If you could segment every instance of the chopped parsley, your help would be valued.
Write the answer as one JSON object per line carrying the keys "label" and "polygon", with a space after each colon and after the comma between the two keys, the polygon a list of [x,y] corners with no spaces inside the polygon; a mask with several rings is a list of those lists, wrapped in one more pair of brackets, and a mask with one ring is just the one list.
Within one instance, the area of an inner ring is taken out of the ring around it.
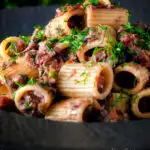
{"label": "chopped parsley", "polygon": [[10,44],[10,51],[13,55],[18,56],[19,56],[19,54],[18,50],[16,46],[16,43],[12,42]]}
{"label": "chopped parsley", "polygon": [[34,78],[30,78],[32,79],[29,79],[27,84],[33,85],[36,84],[37,80]]}
{"label": "chopped parsley", "polygon": [[72,29],[72,31],[70,35],[68,36],[66,36],[60,39],[61,44],[62,43],[65,43],[69,45],[71,48],[70,48],[72,52],[72,53],[76,53],[82,46],[84,42],[85,38],[88,34],[89,32],[89,28],[86,29],[82,31],[77,30],[79,29]]}
{"label": "chopped parsley", "polygon": [[39,41],[43,41],[45,38],[43,32],[43,30],[42,30],[38,31],[38,32],[35,36],[35,38]]}
{"label": "chopped parsley", "polygon": [[14,62],[17,60],[18,56],[13,56],[15,57],[11,57],[9,60],[9,61]]}
{"label": "chopped parsley", "polygon": [[114,102],[113,100],[111,104],[112,106],[113,107],[119,103],[125,98],[126,98],[123,93],[120,93],[119,97],[117,94],[114,94]]}
{"label": "chopped parsley", "polygon": [[30,108],[30,101],[27,99],[24,104],[25,107],[28,111]]}
{"label": "chopped parsley", "polygon": [[7,76],[4,75],[4,78],[6,84],[7,82]]}
{"label": "chopped parsley", "polygon": [[66,7],[67,6],[63,6],[60,8],[62,12],[67,12],[68,11]]}
{"label": "chopped parsley", "polygon": [[90,74],[86,73],[85,69],[81,74],[80,77],[85,77],[81,80],[77,80],[76,78],[75,83],[77,84],[84,83],[82,84],[86,85],[87,80],[89,76],[89,75]]}
{"label": "chopped parsley", "polygon": [[99,0],[88,0],[89,4],[92,5],[96,6],[100,5]]}
{"label": "chopped parsley", "polygon": [[108,31],[108,27],[106,26],[104,26],[100,24],[98,25],[100,29],[104,30],[105,32]]}
{"label": "chopped parsley", "polygon": [[54,71],[50,71],[49,74],[50,77],[54,79],[56,79],[56,73]]}
{"label": "chopped parsley", "polygon": [[29,38],[31,37],[25,36],[18,36],[28,45],[31,39]]}
{"label": "chopped parsley", "polygon": [[42,25],[36,25],[35,24],[34,29],[43,29]]}
{"label": "chopped parsley", "polygon": [[21,88],[25,85],[20,83],[20,82],[15,82],[16,86],[17,84],[19,88]]}
{"label": "chopped parsley", "polygon": [[46,44],[49,51],[53,51],[53,47],[52,49],[53,44],[54,44],[59,40],[56,38],[49,38],[46,40]]}

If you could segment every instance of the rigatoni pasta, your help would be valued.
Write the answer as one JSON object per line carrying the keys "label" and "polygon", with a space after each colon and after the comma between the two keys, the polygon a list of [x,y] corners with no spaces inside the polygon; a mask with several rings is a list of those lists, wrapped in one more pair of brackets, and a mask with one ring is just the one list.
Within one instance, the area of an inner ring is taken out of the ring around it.
{"label": "rigatoni pasta", "polygon": [[1,42],[0,47],[0,55],[4,61],[9,61],[13,55],[14,56],[19,55],[19,54],[23,49],[24,47],[25,49],[25,45],[26,45],[24,41],[18,37],[9,37],[7,38]]}
{"label": "rigatoni pasta", "polygon": [[120,25],[124,24],[127,24],[128,22],[128,10],[120,8],[109,9],[105,8],[93,8],[92,6],[88,6],[86,9],[87,17],[87,27],[91,27],[95,26],[99,24],[104,25],[108,25],[114,27],[116,30]]}
{"label": "rigatoni pasta", "polygon": [[15,98],[14,98],[16,106],[18,109],[18,110],[27,115],[45,115],[45,112],[46,114],[48,108],[52,102],[53,98],[53,94],[50,92],[49,92],[43,88],[38,85],[27,85],[17,90],[15,94]]}
{"label": "rigatoni pasta", "polygon": [[[112,27],[104,25],[105,26],[100,25],[99,26],[91,28],[89,32],[89,34],[87,38],[87,43],[78,50],[77,55],[80,62],[84,62],[89,60],[98,52],[102,51],[104,47],[108,46],[109,45],[113,45],[116,41],[116,32]],[[99,48],[100,49],[99,51],[97,50],[94,55],[93,55],[94,50]]]}
{"label": "rigatoni pasta", "polygon": [[57,84],[58,91],[64,96],[71,97],[87,97],[94,98],[100,100],[102,100],[107,97],[110,92],[112,88],[113,82],[113,72],[110,65],[105,63],[101,63],[90,67],[89,64],[82,64],[76,63],[74,64],[67,64],[62,67],[58,75]]}
{"label": "rigatoni pasta", "polygon": [[132,93],[137,93],[143,89],[145,85],[149,80],[149,73],[147,69],[146,68],[134,63],[126,63],[128,64],[124,64],[119,66],[115,69],[115,73],[114,88],[117,92],[118,91],[124,90],[124,92],[130,94],[128,93],[134,92]]}
{"label": "rigatoni pasta", "polygon": [[63,35],[69,35],[71,33],[71,29],[76,27],[80,29],[83,29],[84,28],[84,24],[85,20],[84,21],[85,14],[84,9],[80,8],[73,8],[67,7],[68,11],[62,15],[57,17],[51,21],[49,23],[46,27],[45,31],[45,35],[48,37],[54,38],[55,37],[59,37]]}
{"label": "rigatoni pasta", "polygon": [[100,113],[100,106],[95,100],[88,98],[76,98],[72,99],[74,98],[70,99],[64,100],[58,103],[51,106],[48,111],[45,117],[45,119],[53,120],[58,121],[65,121],[78,122],[91,121],[95,119],[97,116],[97,120]]}
{"label": "rigatoni pasta", "polygon": [[138,93],[136,96],[137,97],[135,101],[135,96],[133,96],[131,100],[132,102],[132,111],[135,116],[139,118],[150,118],[150,108],[149,110],[150,104],[150,89],[148,88],[149,89],[145,89]]}

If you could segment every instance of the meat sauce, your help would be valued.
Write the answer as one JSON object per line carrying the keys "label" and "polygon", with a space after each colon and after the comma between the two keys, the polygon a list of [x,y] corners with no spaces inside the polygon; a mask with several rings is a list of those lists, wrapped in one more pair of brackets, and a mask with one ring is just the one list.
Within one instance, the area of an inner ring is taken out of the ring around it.
{"label": "meat sauce", "polygon": [[44,96],[42,94],[35,91],[28,91],[22,98],[20,104],[21,102],[22,107],[24,108],[24,112],[27,114],[31,114],[36,116],[40,116],[41,114],[40,110],[39,109],[39,104],[44,102]]}

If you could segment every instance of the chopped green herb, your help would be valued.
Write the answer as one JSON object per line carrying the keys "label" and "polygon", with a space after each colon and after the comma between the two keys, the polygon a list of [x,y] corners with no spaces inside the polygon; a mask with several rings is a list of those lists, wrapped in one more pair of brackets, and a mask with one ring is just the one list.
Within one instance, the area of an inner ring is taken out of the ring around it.
{"label": "chopped green herb", "polygon": [[31,37],[25,36],[18,36],[28,45],[31,39],[29,38]]}
{"label": "chopped green herb", "polygon": [[15,82],[16,86],[17,84],[19,88],[22,88],[24,85],[18,82]]}
{"label": "chopped green herb", "polygon": [[56,38],[49,38],[46,40],[46,44],[49,51],[53,51],[53,47],[52,49],[53,44],[54,44],[59,40]]}
{"label": "chopped green herb", "polygon": [[96,6],[100,5],[99,0],[88,0],[89,4],[92,5]]}
{"label": "chopped green herb", "polygon": [[104,26],[99,24],[100,25],[98,25],[100,29],[106,31],[104,32],[108,31],[108,27]]}
{"label": "chopped green herb", "polygon": [[13,92],[12,94],[13,98],[14,101],[16,94],[16,93],[17,92]]}
{"label": "chopped green herb", "polygon": [[66,36],[60,39],[61,44],[62,43],[65,43],[69,45],[71,48],[70,48],[72,52],[72,53],[76,53],[82,46],[84,42],[85,38],[88,34],[89,32],[89,28],[86,29],[82,31],[77,30],[79,29],[72,29],[72,31],[70,35],[68,36]]}
{"label": "chopped green herb", "polygon": [[50,71],[49,74],[50,77],[54,79],[56,79],[56,73],[54,71]]}
{"label": "chopped green herb", "polygon": [[9,61],[14,62],[17,60],[18,56],[13,56],[15,57],[11,57]]}
{"label": "chopped green herb", "polygon": [[64,6],[62,6],[61,9],[62,12],[67,12],[68,11],[66,7]]}
{"label": "chopped green herb", "polygon": [[45,38],[43,32],[43,30],[40,30],[35,36],[35,38],[39,41],[43,41]]}
{"label": "chopped green herb", "polygon": [[34,78],[30,78],[32,79],[29,79],[27,84],[33,85],[36,84],[37,80]]}
{"label": "chopped green herb", "polygon": [[36,25],[35,24],[34,29],[43,29],[42,25]]}
{"label": "chopped green herb", "polygon": [[85,70],[81,73],[80,77],[84,76],[86,74],[86,70]]}
{"label": "chopped green herb", "polygon": [[7,76],[4,75],[4,78],[6,84],[7,82]]}
{"label": "chopped green herb", "polygon": [[85,72],[81,73],[80,77],[81,76],[85,78],[82,80],[75,80],[76,85],[77,84],[82,83],[84,83],[85,86],[87,81],[87,80],[89,76],[89,74],[84,71]]}
{"label": "chopped green herb", "polygon": [[10,52],[16,56],[19,56],[19,53],[15,43],[13,42],[11,42],[10,47]]}
{"label": "chopped green herb", "polygon": [[111,104],[113,107],[123,100],[123,99],[127,97],[124,97],[123,93],[120,93],[119,97],[116,93],[114,96],[114,100],[115,99]]}
{"label": "chopped green herb", "polygon": [[30,108],[30,101],[28,99],[26,100],[24,105],[27,110],[31,109]]}
{"label": "chopped green herb", "polygon": [[87,3],[83,5],[84,10],[86,8],[91,4]]}

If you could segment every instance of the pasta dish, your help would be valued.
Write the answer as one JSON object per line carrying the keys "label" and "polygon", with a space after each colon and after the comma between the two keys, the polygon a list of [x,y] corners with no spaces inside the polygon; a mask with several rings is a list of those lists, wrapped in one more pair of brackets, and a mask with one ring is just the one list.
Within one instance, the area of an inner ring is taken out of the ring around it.
{"label": "pasta dish", "polygon": [[34,116],[50,120],[58,121],[81,122],[116,122],[129,120],[146,119],[150,119],[150,83],[149,79],[150,57],[150,31],[147,25],[141,24],[130,24],[129,19],[130,15],[128,10],[120,7],[107,0],[86,0],[83,4],[67,5],[57,9],[55,17],[44,27],[39,25],[34,27],[34,33],[30,36],[10,36],[1,41],[0,48],[0,109],[8,111],[12,111],[27,116]]}

